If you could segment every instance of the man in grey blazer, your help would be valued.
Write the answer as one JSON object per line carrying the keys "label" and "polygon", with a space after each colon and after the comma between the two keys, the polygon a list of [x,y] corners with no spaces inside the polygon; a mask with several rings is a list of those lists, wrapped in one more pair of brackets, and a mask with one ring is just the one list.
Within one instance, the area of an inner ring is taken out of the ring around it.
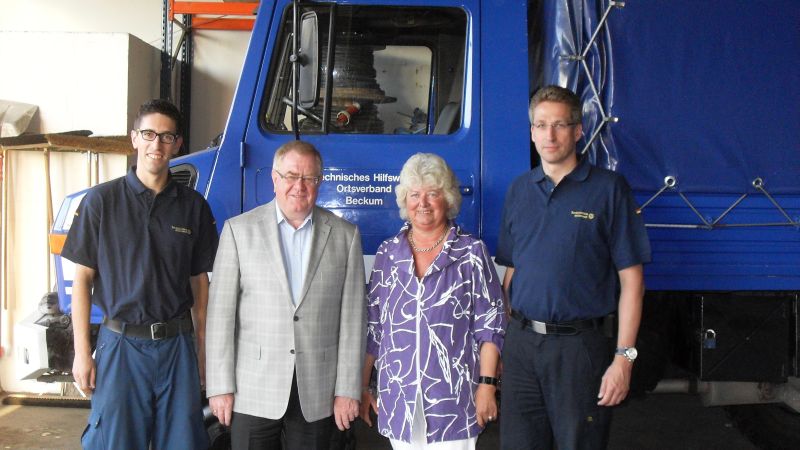
{"label": "man in grey blazer", "polygon": [[263,448],[280,449],[282,438],[286,449],[327,448],[333,429],[331,414],[340,430],[347,429],[358,414],[360,394],[360,372],[365,345],[365,280],[360,235],[356,226],[315,205],[322,176],[322,158],[311,144],[301,141],[291,141],[279,148],[274,158],[272,174],[275,196],[273,201],[227,221],[222,232],[213,272],[207,316],[206,347],[206,388],[211,408],[222,424],[231,426],[233,449]]}

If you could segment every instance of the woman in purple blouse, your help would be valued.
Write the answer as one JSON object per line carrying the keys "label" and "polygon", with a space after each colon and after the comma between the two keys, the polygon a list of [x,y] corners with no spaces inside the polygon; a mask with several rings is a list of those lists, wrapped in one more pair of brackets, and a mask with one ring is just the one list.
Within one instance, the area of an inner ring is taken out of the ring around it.
{"label": "woman in purple blouse", "polygon": [[[408,220],[397,235],[383,242],[377,251],[368,289],[368,331],[366,360],[364,369],[361,417],[371,426],[369,411],[370,405],[378,415],[379,432],[390,439],[394,449],[474,449],[478,435],[487,423],[496,419],[498,410],[495,399],[497,368],[503,342],[506,319],[501,285],[488,252],[483,242],[460,229],[451,220],[457,216],[461,201],[458,183],[450,167],[438,155],[421,153],[412,156],[403,167],[396,193],[401,218]],[[368,387],[373,368],[377,368],[377,390]]]}

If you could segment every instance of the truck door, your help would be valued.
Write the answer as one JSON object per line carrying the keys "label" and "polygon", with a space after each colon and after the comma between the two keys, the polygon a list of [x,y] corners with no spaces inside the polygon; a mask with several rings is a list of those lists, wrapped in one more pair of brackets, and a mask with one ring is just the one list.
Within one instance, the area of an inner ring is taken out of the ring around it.
{"label": "truck door", "polygon": [[[303,2],[298,11],[302,63],[297,128],[292,119],[292,5],[288,2],[277,2],[276,15],[283,9],[282,17],[273,23],[245,139],[243,206],[245,211],[274,199],[271,175],[273,154],[280,145],[295,138],[295,132],[318,148],[325,160],[318,204],[357,224],[361,230],[365,254],[373,254],[381,241],[395,234],[401,225],[394,190],[402,164],[416,152],[437,153],[447,161],[459,177],[463,199],[457,222],[468,230],[479,234],[480,131],[470,123],[478,117],[478,75],[472,68],[480,46],[475,42],[479,11],[476,0],[452,2],[452,6],[386,6],[350,1],[347,5]],[[308,61],[317,53],[318,68]]]}

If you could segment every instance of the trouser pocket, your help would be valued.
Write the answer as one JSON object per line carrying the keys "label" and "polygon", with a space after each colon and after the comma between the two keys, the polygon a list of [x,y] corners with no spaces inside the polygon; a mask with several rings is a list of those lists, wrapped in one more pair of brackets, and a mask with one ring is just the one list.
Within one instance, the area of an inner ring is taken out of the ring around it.
{"label": "trouser pocket", "polygon": [[91,411],[88,419],[88,423],[81,437],[81,443],[84,450],[106,450],[101,413],[95,410]]}

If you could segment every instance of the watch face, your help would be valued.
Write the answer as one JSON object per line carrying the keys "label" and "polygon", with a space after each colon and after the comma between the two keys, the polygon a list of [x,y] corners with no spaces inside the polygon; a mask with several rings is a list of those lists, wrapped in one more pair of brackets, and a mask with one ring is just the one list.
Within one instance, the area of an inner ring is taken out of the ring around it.
{"label": "watch face", "polygon": [[636,348],[635,347],[632,347],[625,349],[624,355],[629,359],[631,360],[635,360],[638,356],[638,352]]}

